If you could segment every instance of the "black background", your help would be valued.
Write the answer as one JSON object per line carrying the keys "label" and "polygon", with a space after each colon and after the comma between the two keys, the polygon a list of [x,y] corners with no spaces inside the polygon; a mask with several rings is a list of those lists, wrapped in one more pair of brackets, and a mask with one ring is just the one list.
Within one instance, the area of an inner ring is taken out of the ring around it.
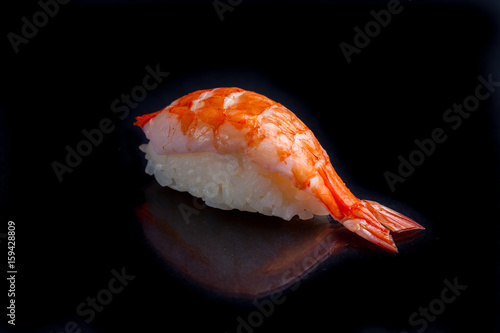
{"label": "black background", "polygon": [[[348,63],[338,45],[342,42],[353,44],[355,26],[362,28],[373,19],[369,11],[385,9],[388,2],[259,2],[244,0],[225,13],[221,22],[212,2],[87,2],[74,0],[67,4],[15,53],[7,37],[8,32],[21,33],[23,15],[30,19],[41,8],[35,1],[2,9],[2,87],[0,100],[1,232],[6,232],[8,220],[16,221],[17,303],[16,328],[28,332],[62,332],[67,322],[74,321],[83,332],[168,331],[236,332],[239,317],[246,318],[255,308],[250,301],[229,299],[193,286],[155,256],[145,240],[133,209],[141,202],[140,188],[151,179],[143,173],[144,160],[135,147],[145,140],[139,128],[132,126],[135,116],[155,111],[193,90],[233,85],[266,95],[290,108],[311,128],[330,155],[337,171],[356,195],[386,203],[395,202],[427,228],[417,245],[403,247],[398,255],[377,252],[355,255],[353,249],[339,264],[321,266],[260,325],[255,332],[299,330],[338,332],[415,332],[422,326],[411,326],[408,317],[440,296],[446,279],[468,286],[427,328],[425,332],[499,331],[498,154],[498,90],[454,131],[442,118],[446,110],[475,92],[479,75],[500,81],[493,59],[498,41],[494,5],[472,5],[467,2],[431,4],[414,0],[401,3],[403,10]],[[59,183],[51,165],[55,160],[64,163],[67,146],[75,147],[83,139],[82,130],[96,128],[103,117],[111,119],[115,129]],[[112,269],[124,268],[136,278],[88,325],[75,312],[76,306],[108,284]],[[443,128],[448,138],[392,192],[383,175],[387,171],[397,173],[399,155],[406,157],[417,148],[413,140],[430,138],[433,128]],[[148,65],[170,74],[122,120],[112,111],[111,102],[141,83]],[[7,284],[0,293],[4,310],[7,303]],[[3,313],[1,330],[11,331]],[[6,257],[6,240],[1,245]]]}

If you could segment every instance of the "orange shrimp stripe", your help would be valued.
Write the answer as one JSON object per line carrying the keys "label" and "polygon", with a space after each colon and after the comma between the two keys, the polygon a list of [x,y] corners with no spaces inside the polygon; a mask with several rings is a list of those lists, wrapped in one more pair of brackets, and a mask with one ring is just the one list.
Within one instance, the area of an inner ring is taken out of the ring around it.
{"label": "orange shrimp stripe", "polygon": [[162,112],[164,110],[159,110],[159,111],[152,113],[136,117],[136,122],[134,122],[134,125],[140,126],[142,129],[146,123],[153,118],[155,118],[158,114]]}

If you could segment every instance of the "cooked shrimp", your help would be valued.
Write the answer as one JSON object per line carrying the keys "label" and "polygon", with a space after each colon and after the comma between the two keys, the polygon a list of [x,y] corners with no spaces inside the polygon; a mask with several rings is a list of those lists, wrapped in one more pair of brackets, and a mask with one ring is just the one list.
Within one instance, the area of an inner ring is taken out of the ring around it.
{"label": "cooked shrimp", "polygon": [[334,170],[328,155],[308,127],[284,106],[256,93],[237,88],[218,88],[213,89],[196,91],[178,99],[160,111],[138,117],[135,123],[143,129],[155,152],[160,155],[205,152],[215,153],[220,155],[240,154],[250,161],[273,173],[278,174],[287,179],[299,190],[312,194],[324,207],[335,220],[343,224],[346,228],[371,242],[396,253],[397,249],[389,231],[397,232],[424,228],[409,218],[378,203],[359,199],[352,194]]}

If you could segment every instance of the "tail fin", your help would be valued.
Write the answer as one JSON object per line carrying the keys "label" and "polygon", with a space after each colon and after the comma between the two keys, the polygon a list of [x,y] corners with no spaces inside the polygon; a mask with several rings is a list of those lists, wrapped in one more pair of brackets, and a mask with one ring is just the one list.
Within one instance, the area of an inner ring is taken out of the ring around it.
{"label": "tail fin", "polygon": [[365,205],[376,218],[379,222],[391,231],[396,232],[407,231],[421,229],[425,229],[425,228],[411,219],[397,212],[374,201],[362,200]]}
{"label": "tail fin", "polygon": [[389,231],[396,232],[415,230],[424,228],[416,222],[405,216],[374,201],[361,200],[362,205],[352,211],[351,216],[344,219],[342,222],[346,228],[373,243],[393,252],[399,252]]}

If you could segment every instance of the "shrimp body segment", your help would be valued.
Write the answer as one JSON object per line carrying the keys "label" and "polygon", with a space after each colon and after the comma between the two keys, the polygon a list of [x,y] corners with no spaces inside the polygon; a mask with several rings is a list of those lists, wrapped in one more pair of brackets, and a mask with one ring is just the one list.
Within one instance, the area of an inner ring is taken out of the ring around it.
{"label": "shrimp body segment", "polygon": [[312,194],[324,204],[331,216],[351,231],[368,240],[393,252],[398,251],[389,231],[397,232],[424,228],[407,217],[377,203],[356,198],[346,186],[334,170],[327,153],[321,146],[310,129],[288,109],[282,105],[262,95],[238,88],[218,88],[213,89],[196,91],[178,99],[160,111],[138,117],[135,124],[142,128],[157,154],[200,152],[211,152],[219,154],[242,154],[251,161],[290,180],[297,189],[304,190]]}

